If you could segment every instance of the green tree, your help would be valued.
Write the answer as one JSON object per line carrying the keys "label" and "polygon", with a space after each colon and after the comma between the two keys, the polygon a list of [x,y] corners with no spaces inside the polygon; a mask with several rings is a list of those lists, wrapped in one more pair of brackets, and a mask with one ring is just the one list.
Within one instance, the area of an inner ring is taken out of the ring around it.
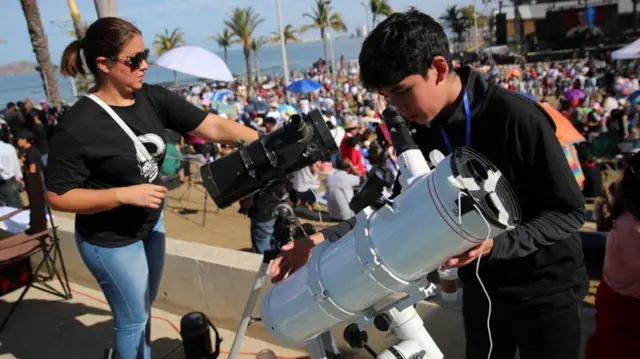
{"label": "green tree", "polygon": [[387,0],[369,0],[369,5],[372,16],[372,30],[376,25],[378,16],[389,16],[394,12]]}
{"label": "green tree", "polygon": [[440,20],[444,22],[446,27],[450,29],[454,36],[453,42],[457,45],[463,40],[464,36],[468,29],[470,25],[465,18],[462,13],[461,9],[456,6],[458,5],[451,5],[446,8],[444,13],[440,16]]}
{"label": "green tree", "polygon": [[214,36],[207,37],[210,40],[216,41],[221,48],[223,48],[224,56],[224,60],[228,65],[228,49],[232,44],[238,42],[235,36],[229,29],[225,27],[222,32]]}
{"label": "green tree", "polygon": [[21,5],[26,21],[27,27],[38,65],[40,74],[43,81],[45,92],[50,103],[55,107],[60,108],[62,103],[62,99],[60,94],[58,80],[56,76],[54,64],[52,63],[48,46],[48,41],[44,31],[38,5],[36,0],[20,0]]}
{"label": "green tree", "polygon": [[326,38],[325,36],[327,28],[329,28],[337,32],[347,32],[347,27],[343,20],[342,15],[338,13],[334,13],[331,4],[331,0],[315,0],[315,7],[312,8],[312,14],[304,13],[303,16],[311,19],[312,23],[301,27],[300,31],[305,32],[310,29],[319,29],[323,46],[325,62],[328,59],[326,42]]}
{"label": "green tree", "polygon": [[256,82],[259,86],[260,82],[260,75],[259,56],[259,52],[260,48],[268,42],[267,38],[260,36],[262,37],[254,38],[252,41],[251,45],[251,49],[253,52],[254,56],[254,60],[256,75]]}
{"label": "green tree", "polygon": [[184,34],[179,28],[175,28],[170,34],[167,28],[163,34],[156,34],[153,43],[156,55],[159,56],[166,52],[178,47],[185,45]]}
{"label": "green tree", "polygon": [[[167,28],[163,34],[156,34],[153,43],[156,55],[159,56],[173,49],[185,45],[184,34],[179,28],[175,28],[170,34]],[[177,83],[177,72],[173,70],[174,79],[174,83],[178,84]]]}
{"label": "green tree", "polygon": [[[467,5],[460,9],[462,16],[469,25],[472,26],[474,25],[474,18],[476,14],[476,8],[472,5]],[[487,21],[488,21],[487,17],[478,13],[477,24],[479,28],[483,28],[487,26]]]}
{"label": "green tree", "polygon": [[251,52],[251,47],[253,40],[253,35],[257,27],[264,22],[264,19],[250,7],[244,8],[239,8],[237,7],[233,9],[231,14],[228,19],[224,21],[225,24],[233,34],[237,37],[243,48],[247,73],[248,90],[252,92],[251,79],[251,66],[250,62]]}
{"label": "green tree", "polygon": [[[291,24],[287,24],[287,25],[283,27],[283,33],[284,37],[285,45],[290,42],[299,42],[300,40],[298,36],[299,30],[295,28]],[[271,34],[271,42],[275,44],[280,44],[280,34],[279,29]]]}

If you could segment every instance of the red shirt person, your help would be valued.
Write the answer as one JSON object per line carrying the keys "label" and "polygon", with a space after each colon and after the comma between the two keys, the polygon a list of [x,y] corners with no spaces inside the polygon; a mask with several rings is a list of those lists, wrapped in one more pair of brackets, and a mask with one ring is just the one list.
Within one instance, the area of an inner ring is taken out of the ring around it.
{"label": "red shirt person", "polygon": [[357,146],[360,140],[359,127],[357,120],[349,119],[345,121],[344,129],[346,133],[340,145],[340,152],[342,160],[349,166],[350,170],[353,174],[365,176],[366,172],[364,161],[364,156]]}

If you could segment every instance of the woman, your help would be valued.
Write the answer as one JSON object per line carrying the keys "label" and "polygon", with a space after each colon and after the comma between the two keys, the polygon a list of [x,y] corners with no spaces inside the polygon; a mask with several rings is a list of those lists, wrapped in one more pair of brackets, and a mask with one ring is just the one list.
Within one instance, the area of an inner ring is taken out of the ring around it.
{"label": "woman", "polygon": [[150,358],[150,308],[156,296],[164,262],[165,238],[162,211],[167,189],[159,185],[158,167],[162,164],[167,143],[165,128],[222,143],[235,144],[239,139],[249,143],[257,138],[257,133],[245,127],[204,112],[161,86],[143,84],[148,54],[139,29],[127,21],[117,18],[101,18],[88,27],[83,41],[74,41],[65,49],[61,63],[62,73],[68,76],[83,74],[85,65],[97,80],[91,92],[94,98],[82,97],[68,110],[52,138],[45,182],[49,204],[57,210],[76,213],[76,241],[83,260],[100,285],[110,305],[113,315],[117,349],[122,359]]}
{"label": "woman", "polygon": [[632,157],[616,192],[613,207],[614,226],[607,239],[603,273],[603,279],[600,283],[596,295],[596,328],[594,336],[589,340],[587,351],[587,359],[611,358],[622,359],[638,358],[640,351],[640,328],[638,324],[640,320],[640,153]]}

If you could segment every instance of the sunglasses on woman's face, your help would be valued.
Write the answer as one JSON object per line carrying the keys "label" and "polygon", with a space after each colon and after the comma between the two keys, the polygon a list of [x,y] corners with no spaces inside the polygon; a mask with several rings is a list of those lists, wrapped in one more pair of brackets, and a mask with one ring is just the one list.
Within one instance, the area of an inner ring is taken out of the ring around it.
{"label": "sunglasses on woman's face", "polygon": [[130,66],[131,70],[135,70],[139,69],[143,61],[147,61],[149,54],[149,49],[144,49],[146,50],[136,53],[135,55],[126,57],[122,60],[115,56],[110,58],[111,61],[120,62],[124,64]]}

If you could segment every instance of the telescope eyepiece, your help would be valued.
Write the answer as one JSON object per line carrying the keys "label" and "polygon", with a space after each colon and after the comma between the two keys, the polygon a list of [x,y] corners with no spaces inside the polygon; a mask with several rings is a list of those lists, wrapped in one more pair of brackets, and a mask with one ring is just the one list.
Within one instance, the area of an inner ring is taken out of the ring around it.
{"label": "telescope eyepiece", "polygon": [[299,114],[294,114],[289,117],[289,123],[291,127],[297,128],[301,126],[304,122],[302,116]]}

